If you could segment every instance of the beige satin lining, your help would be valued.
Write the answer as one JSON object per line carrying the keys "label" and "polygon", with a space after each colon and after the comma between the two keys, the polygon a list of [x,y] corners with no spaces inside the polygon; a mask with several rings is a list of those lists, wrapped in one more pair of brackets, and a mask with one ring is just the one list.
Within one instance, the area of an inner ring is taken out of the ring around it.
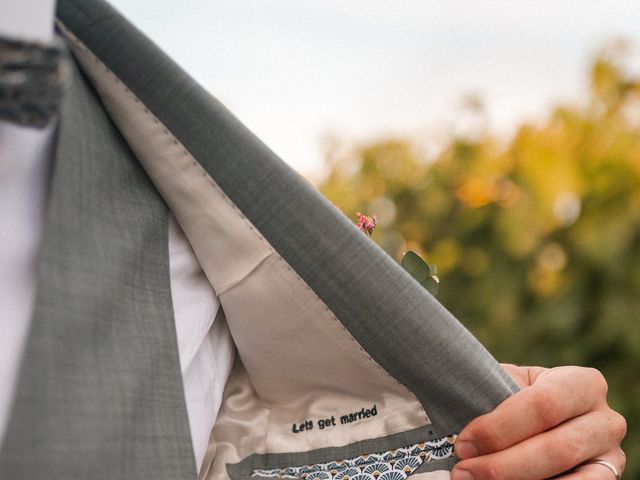
{"label": "beige satin lining", "polygon": [[[413,394],[385,371],[367,354],[327,307],[243,215],[185,148],[108,68],[60,24],[84,72],[92,81],[107,110],[165,200],[190,241],[206,275],[219,296],[240,357],[227,384],[222,408],[215,426],[199,478],[226,479],[225,463],[234,463],[253,453],[297,452],[346,444],[410,430],[431,423]],[[375,403],[378,415],[345,425],[338,424],[323,430],[317,429],[317,420],[370,408]],[[316,429],[299,433],[292,432],[293,422],[315,421]]]}
{"label": "beige satin lining", "polygon": [[[267,434],[264,440],[265,450],[272,453],[311,450],[328,446],[336,446],[407,430],[409,426],[427,424],[426,417],[418,401],[409,397],[406,389],[375,364],[341,325],[336,322],[326,307],[296,275],[280,256],[274,254],[267,259],[239,284],[226,292],[222,297],[228,317],[242,318],[244,323],[231,331],[255,390],[273,407],[270,413]],[[347,424],[340,424],[340,416],[365,409],[370,409],[375,403],[377,412],[375,417]],[[293,433],[293,424],[311,420],[315,428],[299,433]],[[321,429],[317,421],[334,416],[336,425]]]}

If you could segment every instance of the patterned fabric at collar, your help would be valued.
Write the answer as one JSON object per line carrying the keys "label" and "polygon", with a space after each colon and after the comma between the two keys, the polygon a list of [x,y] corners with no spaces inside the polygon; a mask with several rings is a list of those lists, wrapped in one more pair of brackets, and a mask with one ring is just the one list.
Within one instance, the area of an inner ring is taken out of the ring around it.
{"label": "patterned fabric at collar", "polygon": [[44,128],[58,112],[64,90],[64,84],[68,75],[65,55],[66,51],[60,38],[48,45],[14,39],[0,36],[0,119],[22,126]]}
{"label": "patterned fabric at collar", "polygon": [[257,469],[253,471],[252,478],[268,478],[314,480],[404,480],[423,464],[433,461],[446,459],[452,457],[456,435],[453,435],[384,452],[363,455],[347,459],[318,464],[271,469]]}

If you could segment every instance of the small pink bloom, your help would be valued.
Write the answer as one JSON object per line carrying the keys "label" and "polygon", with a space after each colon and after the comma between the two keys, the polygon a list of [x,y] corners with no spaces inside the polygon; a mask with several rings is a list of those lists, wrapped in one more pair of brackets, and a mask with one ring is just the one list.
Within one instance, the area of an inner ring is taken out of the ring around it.
{"label": "small pink bloom", "polygon": [[370,217],[359,212],[356,213],[358,220],[356,226],[364,233],[370,236],[373,232],[375,228],[377,223],[377,219],[375,214]]}

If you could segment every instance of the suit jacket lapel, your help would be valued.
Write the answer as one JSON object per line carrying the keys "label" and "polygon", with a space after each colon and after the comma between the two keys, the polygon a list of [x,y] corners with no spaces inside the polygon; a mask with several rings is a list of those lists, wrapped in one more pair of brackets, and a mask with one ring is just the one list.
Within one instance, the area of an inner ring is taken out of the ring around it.
{"label": "suit jacket lapel", "polygon": [[167,244],[167,208],[74,63],[71,70],[72,87],[67,93],[62,115],[39,271],[39,285],[34,314],[9,428],[0,455],[0,478],[33,480],[43,478],[192,479],[196,475],[178,360],[170,292]]}

